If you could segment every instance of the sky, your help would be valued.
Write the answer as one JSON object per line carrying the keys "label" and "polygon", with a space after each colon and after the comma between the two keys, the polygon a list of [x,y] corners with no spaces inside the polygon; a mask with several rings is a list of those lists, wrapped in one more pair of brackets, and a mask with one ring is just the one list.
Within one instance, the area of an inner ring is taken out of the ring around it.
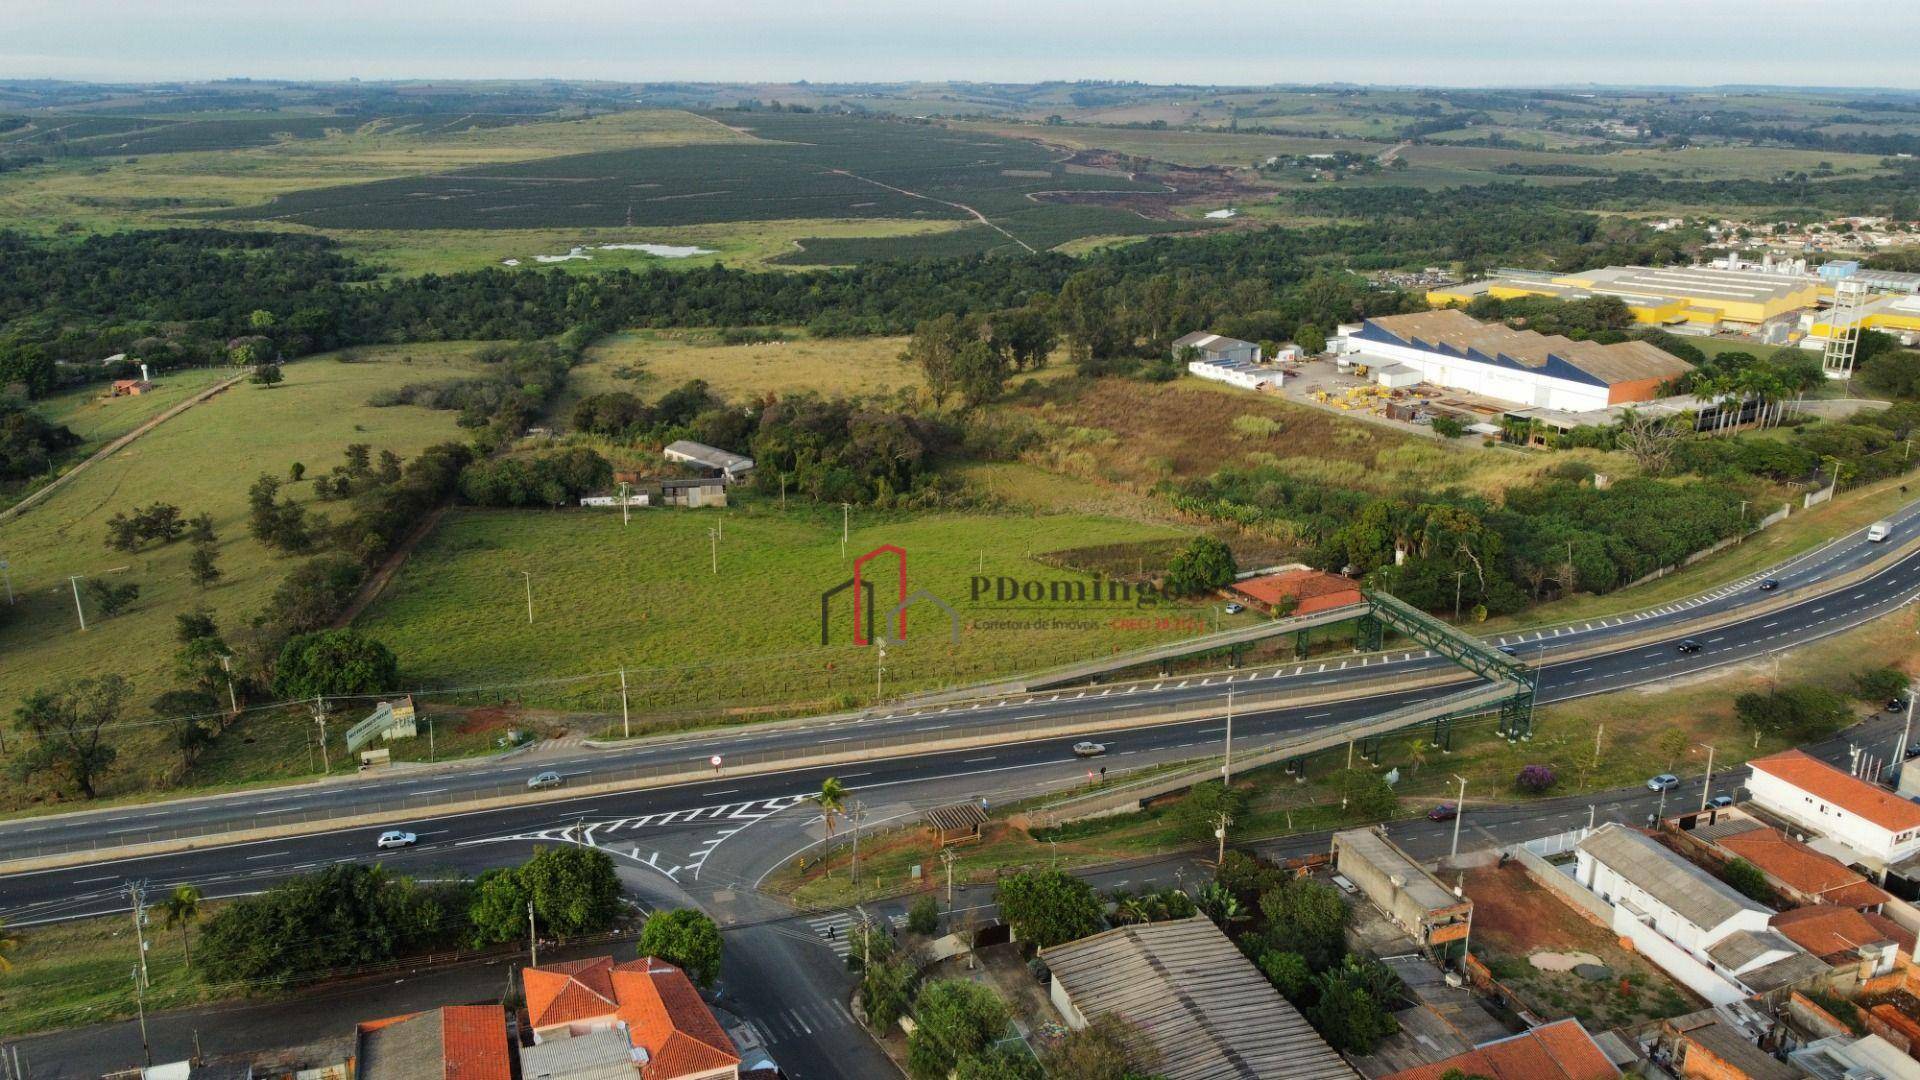
{"label": "sky", "polygon": [[1356,83],[1467,86],[1598,84],[1714,85],[1727,83],[1920,88],[1912,45],[1920,40],[1920,4],[1912,0],[1841,5],[1794,0],[1073,0],[358,0],[0,0],[0,77],[150,82],[241,77],[299,79],[537,78],[729,82],[1105,79],[1214,84]]}

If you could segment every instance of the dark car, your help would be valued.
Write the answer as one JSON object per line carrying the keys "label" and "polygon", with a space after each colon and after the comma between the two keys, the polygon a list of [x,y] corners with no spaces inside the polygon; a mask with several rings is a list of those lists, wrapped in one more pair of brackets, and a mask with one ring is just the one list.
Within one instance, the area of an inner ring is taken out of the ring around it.
{"label": "dark car", "polygon": [[1730,795],[1721,795],[1712,797],[1708,802],[1707,806],[1712,809],[1721,809],[1733,806],[1735,801]]}
{"label": "dark car", "polygon": [[1888,700],[1885,707],[1887,712],[1892,713],[1900,713],[1905,711],[1908,706],[1906,700],[1896,697]]}
{"label": "dark car", "polygon": [[1498,651],[1510,657],[1514,657],[1518,656],[1517,650],[1510,646],[1502,645],[1498,647]]}
{"label": "dark car", "polygon": [[1680,654],[1690,654],[1699,653],[1703,647],[1701,643],[1695,639],[1690,638],[1683,639],[1677,643],[1676,648]]}
{"label": "dark car", "polygon": [[1764,591],[1772,591],[1776,589],[1780,586],[1779,580],[1775,578],[1766,578],[1758,583],[1759,590]]}
{"label": "dark car", "polygon": [[1458,816],[1458,807],[1451,803],[1444,803],[1434,807],[1428,812],[1427,816],[1430,821],[1442,822],[1454,819]]}

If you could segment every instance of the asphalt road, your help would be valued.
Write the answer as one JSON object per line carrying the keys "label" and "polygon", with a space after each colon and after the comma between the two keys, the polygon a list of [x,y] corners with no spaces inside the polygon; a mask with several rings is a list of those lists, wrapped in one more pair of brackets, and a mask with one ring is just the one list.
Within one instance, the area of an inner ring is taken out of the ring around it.
{"label": "asphalt road", "polygon": [[[15,856],[128,845],[186,833],[211,835],[266,823],[343,817],[389,807],[421,809],[521,790],[534,771],[558,770],[570,785],[590,784],[636,768],[683,771],[718,754],[728,761],[779,759],[836,747],[898,753],[885,742],[951,737],[997,725],[1011,737],[1020,729],[1051,726],[1080,715],[1219,704],[1230,686],[1240,693],[1324,689],[1351,681],[1430,672],[1451,666],[1446,659],[1418,649],[1388,653],[1385,658],[1317,661],[1247,669],[1231,678],[1146,680],[1085,691],[1069,690],[799,724],[722,730],[557,758],[500,758],[461,762],[426,772],[401,772],[89,812],[0,822],[0,851]],[[1568,686],[1592,693],[1726,661],[1729,652],[1763,641],[1773,648],[1816,635],[1920,583],[1920,561],[1909,559],[1849,593],[1781,611],[1754,626],[1734,625],[1708,636],[1708,649],[1692,657],[1677,657],[1664,645],[1634,652],[1642,662],[1621,667],[1621,656],[1603,656],[1571,665],[1552,664],[1553,654],[1741,608],[1814,585],[1877,560],[1920,529],[1920,501],[1899,511],[1894,536],[1883,544],[1868,544],[1863,529],[1780,565],[1688,598],[1630,615],[1555,626],[1493,638],[1530,663],[1544,664],[1543,683],[1562,699]],[[1245,736],[1253,746],[1263,736],[1300,730],[1304,719],[1357,719],[1350,707],[1247,714]],[[555,812],[552,807],[500,813],[517,822]],[[9,881],[0,877],[0,912],[14,906]],[[1146,747],[1164,741],[1135,730],[1125,740]],[[1780,592],[1762,592],[1756,583],[1770,576],[1780,581]],[[1378,711],[1383,699],[1375,697],[1363,706]],[[740,779],[764,792],[764,781]]]}

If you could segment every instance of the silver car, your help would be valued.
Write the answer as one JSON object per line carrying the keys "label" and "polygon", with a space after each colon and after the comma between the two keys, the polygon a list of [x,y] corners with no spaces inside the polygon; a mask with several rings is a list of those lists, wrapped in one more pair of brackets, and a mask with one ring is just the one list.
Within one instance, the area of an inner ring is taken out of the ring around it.
{"label": "silver car", "polygon": [[561,786],[564,782],[563,777],[556,771],[544,771],[530,778],[527,782],[527,789],[534,790]]}
{"label": "silver car", "polygon": [[417,843],[417,837],[414,833],[397,830],[389,830],[381,834],[376,842],[376,848],[383,849],[402,848],[412,846]]}

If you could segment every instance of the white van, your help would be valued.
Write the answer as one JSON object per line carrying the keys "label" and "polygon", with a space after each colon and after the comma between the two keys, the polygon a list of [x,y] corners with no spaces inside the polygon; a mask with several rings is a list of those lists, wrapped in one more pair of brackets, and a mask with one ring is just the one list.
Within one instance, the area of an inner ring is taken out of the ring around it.
{"label": "white van", "polygon": [[1872,524],[1867,531],[1867,541],[1877,543],[1887,540],[1892,533],[1892,525],[1890,521],[1882,520]]}

